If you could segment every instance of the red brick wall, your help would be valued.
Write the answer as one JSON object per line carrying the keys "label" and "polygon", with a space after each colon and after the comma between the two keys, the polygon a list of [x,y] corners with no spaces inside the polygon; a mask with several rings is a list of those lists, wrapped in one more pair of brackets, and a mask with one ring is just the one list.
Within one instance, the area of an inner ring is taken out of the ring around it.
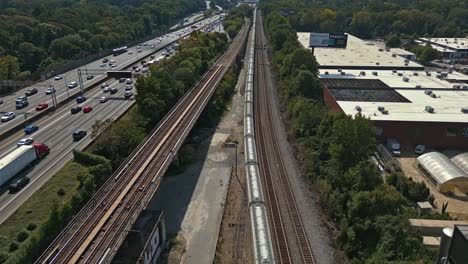
{"label": "red brick wall", "polygon": [[[450,148],[468,150],[468,137],[463,135],[464,131],[468,128],[468,123],[444,123],[440,122],[436,123],[430,122],[413,122],[391,121],[373,121],[373,124],[377,127],[382,129],[382,135],[378,138],[382,139],[391,138],[397,138],[402,144],[410,147],[414,147],[418,144],[423,144],[431,148],[442,149]],[[448,128],[454,129],[456,132],[456,136],[447,136]]]}
{"label": "red brick wall", "polygon": [[342,112],[342,110],[341,108],[333,96],[325,85],[323,85],[323,95],[325,104],[334,112]]}

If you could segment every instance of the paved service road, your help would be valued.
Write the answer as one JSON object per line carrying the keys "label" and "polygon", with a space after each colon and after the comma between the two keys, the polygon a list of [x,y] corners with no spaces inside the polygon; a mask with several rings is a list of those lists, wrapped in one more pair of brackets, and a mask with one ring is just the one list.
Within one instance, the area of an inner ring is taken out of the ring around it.
{"label": "paved service road", "polygon": [[[32,180],[27,186],[17,193],[13,194],[8,193],[7,186],[3,186],[0,190],[0,224],[4,221],[25,201],[36,191],[66,163],[72,158],[72,150],[76,148],[80,150],[86,147],[93,140],[90,136],[92,126],[96,120],[115,119],[121,115],[135,102],[133,98],[128,99],[124,99],[125,83],[119,83],[118,80],[112,79],[106,81],[110,87],[118,88],[118,93],[112,95],[103,92],[100,86],[85,93],[86,101],[79,104],[73,101],[63,106],[48,114],[34,124],[39,126],[39,130],[30,135],[26,136],[22,130],[2,141],[0,145],[0,158],[4,156],[16,148],[16,144],[21,138],[30,137],[34,138],[34,142],[41,142],[47,144],[51,150],[50,154],[29,170],[21,173],[21,176],[27,176]],[[74,142],[72,138],[72,132],[77,129],[84,129],[88,132],[87,136],[78,142]],[[71,114],[70,108],[77,105],[94,107],[90,113],[80,112],[76,114]],[[99,103],[100,96],[106,96],[110,98],[106,103]],[[154,53],[156,58],[162,56],[163,50]],[[185,30],[183,34],[189,34],[190,30]],[[147,51],[147,55],[151,54],[155,51]],[[135,64],[141,67],[140,62]],[[15,119],[23,119],[21,116]],[[135,94],[136,90],[131,90]],[[48,106],[51,107],[51,101]],[[34,101],[30,98],[30,102]]]}
{"label": "paved service road", "polygon": [[[0,105],[0,113],[9,112],[16,112],[16,118],[5,123],[0,123],[0,134],[24,121],[23,113],[28,113],[29,118],[37,113],[35,108],[38,104],[48,102],[52,106],[52,100],[51,95],[45,95],[46,89],[51,85],[55,87],[57,100],[60,102],[68,97],[80,93],[80,86],[70,89],[66,86],[71,82],[78,82],[78,71],[75,69],[62,74],[63,79],[59,80],[52,78],[25,88],[7,96],[3,97],[3,104]],[[97,60],[81,67],[83,83],[85,88],[96,82],[105,78],[105,71],[103,71],[103,75],[95,75],[92,80],[86,80],[86,74],[87,70],[121,70],[130,64],[138,60],[139,58],[147,56],[164,47],[170,43],[182,37],[189,35],[192,31],[191,27],[187,27],[163,36],[141,43],[140,54],[138,51],[137,46],[129,47],[127,52],[117,56],[111,56],[105,57],[110,61],[104,64],[102,59]],[[38,93],[27,98],[30,105],[22,109],[17,110],[15,106],[15,100],[20,96],[24,96],[26,91],[32,88],[38,89]],[[219,15],[198,22],[203,25],[219,19]],[[116,67],[113,68],[109,65],[111,60],[115,60]]]}

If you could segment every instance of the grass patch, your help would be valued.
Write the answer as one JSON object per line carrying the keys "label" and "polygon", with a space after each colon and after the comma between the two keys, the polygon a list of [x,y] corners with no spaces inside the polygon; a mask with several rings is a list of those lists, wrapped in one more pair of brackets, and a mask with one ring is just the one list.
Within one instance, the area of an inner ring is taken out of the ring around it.
{"label": "grass patch", "polygon": [[[60,204],[69,203],[72,196],[78,192],[79,183],[78,176],[88,174],[88,168],[76,162],[68,162],[64,167],[53,176],[14,213],[4,222],[0,226],[0,234],[2,234],[0,241],[0,252],[9,252],[11,243],[18,243],[18,236],[25,237],[24,232],[31,233],[36,232],[36,227],[44,223],[50,216],[54,201]],[[58,195],[60,189],[64,191],[63,195]],[[27,238],[23,242],[27,241]]]}

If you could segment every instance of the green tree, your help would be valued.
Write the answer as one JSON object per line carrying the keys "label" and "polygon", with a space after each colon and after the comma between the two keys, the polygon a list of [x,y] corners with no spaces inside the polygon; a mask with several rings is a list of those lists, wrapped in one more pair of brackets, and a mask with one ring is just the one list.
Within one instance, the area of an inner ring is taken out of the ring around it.
{"label": "green tree", "polygon": [[401,44],[400,38],[396,35],[392,34],[386,38],[385,43],[386,47],[391,48],[395,48],[400,46]]}
{"label": "green tree", "polygon": [[0,57],[0,79],[5,80],[12,80],[16,78],[20,71],[20,65],[17,58],[13,56],[9,55],[7,55],[3,57]]}

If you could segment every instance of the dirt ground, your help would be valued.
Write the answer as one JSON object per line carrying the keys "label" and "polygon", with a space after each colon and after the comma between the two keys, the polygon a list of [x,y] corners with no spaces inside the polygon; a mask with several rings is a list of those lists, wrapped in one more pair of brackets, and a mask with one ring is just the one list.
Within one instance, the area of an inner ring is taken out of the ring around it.
{"label": "dirt ground", "polygon": [[416,161],[416,157],[409,156],[411,157],[404,157],[398,158],[402,165],[402,170],[407,177],[411,177],[414,181],[419,182],[424,182],[429,189],[431,193],[435,198],[434,202],[435,208],[438,212],[440,212],[444,203],[448,203],[448,207],[445,211],[458,220],[468,220],[468,202],[455,197],[448,196],[439,192],[433,183],[429,181],[426,177],[417,167]]}

